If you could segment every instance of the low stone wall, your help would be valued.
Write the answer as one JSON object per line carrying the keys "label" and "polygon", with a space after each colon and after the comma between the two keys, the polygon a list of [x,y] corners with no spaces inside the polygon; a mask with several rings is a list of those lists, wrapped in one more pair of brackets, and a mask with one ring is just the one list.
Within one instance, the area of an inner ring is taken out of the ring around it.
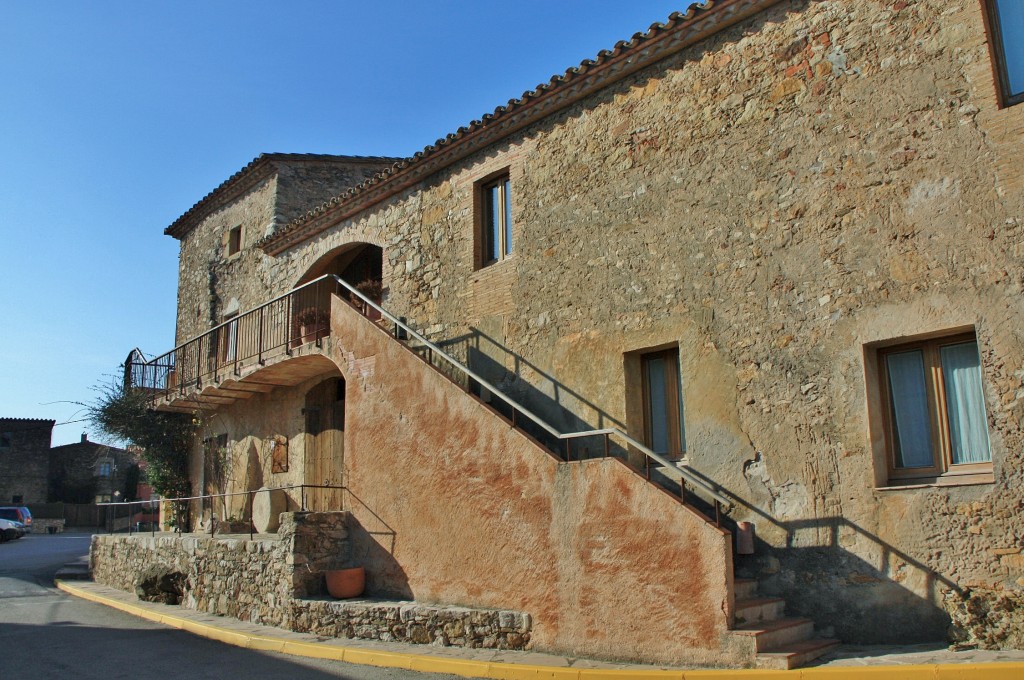
{"label": "low stone wall", "polygon": [[184,589],[181,604],[187,608],[273,626],[291,628],[290,603],[294,598],[316,596],[322,592],[322,570],[349,567],[348,534],[346,524],[347,513],[283,513],[281,526],[277,534],[256,537],[188,534],[136,535],[98,535],[93,537],[90,559],[93,576],[97,582],[130,592],[157,566],[184,575]]}
{"label": "low stone wall", "polygon": [[293,603],[294,630],[326,636],[474,648],[525,649],[530,640],[532,620],[529,614],[511,611],[427,605],[410,602],[387,602],[368,600],[335,601],[329,600],[307,600]]}
{"label": "low stone wall", "polygon": [[[90,563],[95,582],[136,593],[141,582],[174,584],[173,590],[181,584],[180,604],[187,608],[256,623],[327,636],[479,648],[524,649],[530,641],[533,619],[527,614],[508,611],[368,600],[348,601],[317,599],[325,592],[322,571],[350,567],[349,513],[295,513],[283,513],[278,534],[244,535],[169,534],[95,535],[91,546]],[[157,601],[168,601],[166,592],[154,594]]]}
{"label": "low stone wall", "polygon": [[[37,534],[59,533],[64,531],[65,525],[65,519],[33,519],[32,528],[32,533]],[[50,530],[51,526],[53,529],[52,533]]]}

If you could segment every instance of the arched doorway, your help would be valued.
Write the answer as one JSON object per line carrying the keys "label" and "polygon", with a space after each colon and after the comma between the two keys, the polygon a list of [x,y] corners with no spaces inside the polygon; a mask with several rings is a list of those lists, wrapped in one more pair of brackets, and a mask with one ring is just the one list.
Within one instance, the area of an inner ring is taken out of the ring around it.
{"label": "arched doorway", "polygon": [[[344,482],[345,383],[344,377],[330,377],[313,386],[306,394],[303,411],[305,436],[305,448],[304,483],[313,486],[331,486],[340,487]],[[338,511],[342,509],[342,491],[338,489],[312,489],[306,489],[307,507],[311,511]]]}
{"label": "arched doorway", "polygon": [[351,285],[358,288],[376,302],[381,302],[383,283],[383,252],[381,247],[367,243],[352,243],[338,248],[326,254],[313,264],[296,285],[300,285],[327,274],[337,275]]}

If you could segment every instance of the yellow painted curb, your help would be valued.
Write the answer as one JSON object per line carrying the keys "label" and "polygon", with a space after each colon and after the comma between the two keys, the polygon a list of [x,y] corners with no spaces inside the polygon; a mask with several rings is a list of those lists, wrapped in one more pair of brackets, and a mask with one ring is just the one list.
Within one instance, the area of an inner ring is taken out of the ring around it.
{"label": "yellow painted curb", "polygon": [[491,662],[374,650],[291,640],[282,637],[235,632],[217,626],[151,610],[80,589],[68,582],[56,581],[57,588],[71,595],[125,612],[138,617],[223,643],[259,651],[272,651],[297,656],[366,665],[498,680],[830,680],[1024,680],[1024,662],[872,666],[818,667],[785,671],[742,669],[698,670],[584,669],[564,667]]}

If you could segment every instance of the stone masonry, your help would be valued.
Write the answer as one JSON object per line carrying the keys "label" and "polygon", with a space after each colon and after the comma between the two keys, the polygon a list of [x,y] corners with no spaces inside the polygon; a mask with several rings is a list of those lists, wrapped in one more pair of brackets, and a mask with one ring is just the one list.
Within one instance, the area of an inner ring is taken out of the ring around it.
{"label": "stone masonry", "polygon": [[0,506],[16,502],[20,505],[46,502],[48,494],[50,449],[52,431],[55,421],[40,419],[0,418],[0,435],[3,439],[0,443]]}
{"label": "stone masonry", "polygon": [[345,513],[284,513],[278,535],[258,535],[253,541],[246,536],[210,536],[199,534],[165,534],[154,536],[139,534],[132,536],[94,535],[90,558],[94,578],[97,582],[130,592],[134,591],[142,574],[153,565],[162,565],[187,577],[183,605],[196,610],[262,624],[286,627],[291,625],[290,603],[295,598],[314,597],[322,594],[322,570],[347,567],[348,547]]}
{"label": "stone masonry", "polygon": [[[911,642],[942,639],[951,621],[985,644],[1011,644],[1024,628],[1017,601],[1024,590],[1024,347],[1024,163],[1024,105],[999,108],[986,29],[978,0],[782,0],[635,73],[608,82],[524,127],[496,135],[478,151],[438,161],[426,179],[356,193],[379,197],[359,204],[337,201],[288,227],[274,221],[269,185],[222,209],[252,212],[268,240],[259,249],[251,240],[233,261],[219,261],[221,229],[236,218],[203,221],[182,238],[178,340],[220,321],[226,304],[249,308],[288,290],[326,259],[368,242],[383,248],[385,306],[461,357],[498,366],[500,382],[557,425],[643,430],[643,406],[633,356],[668,347],[678,348],[688,465],[737,499],[732,519],[756,524],[757,555],[736,560],[737,575],[759,578],[761,594],[784,596],[792,615],[813,616],[824,632],[851,642]],[[964,331],[976,334],[993,460],[982,476],[903,485],[889,479],[877,363],[877,346]],[[479,181],[507,168],[512,188],[513,255],[489,267],[478,268],[476,194]],[[337,362],[352,384],[389,369],[381,352]],[[351,417],[345,430],[346,460],[377,455],[348,444],[373,438]],[[301,396],[274,402],[293,428],[301,423]],[[478,597],[515,602],[516,584],[497,583]],[[404,441],[418,441],[407,411],[393,414]],[[301,241],[275,247],[273,235],[308,226]],[[455,142],[425,151],[424,163],[457,149]],[[247,423],[239,404],[225,421]],[[238,431],[232,440],[275,434]],[[368,387],[352,402],[379,398]],[[464,468],[450,479],[475,483]],[[725,0],[717,8],[755,3]],[[383,403],[373,417],[392,413]]]}
{"label": "stone masonry", "polygon": [[90,559],[94,579],[99,583],[130,592],[155,573],[179,574],[183,585],[182,607],[218,615],[325,636],[486,648],[523,649],[530,640],[531,617],[519,612],[422,605],[410,602],[338,601],[323,598],[323,570],[352,567],[348,539],[348,513],[284,513],[277,535],[239,536],[170,535],[150,536],[94,535]]}

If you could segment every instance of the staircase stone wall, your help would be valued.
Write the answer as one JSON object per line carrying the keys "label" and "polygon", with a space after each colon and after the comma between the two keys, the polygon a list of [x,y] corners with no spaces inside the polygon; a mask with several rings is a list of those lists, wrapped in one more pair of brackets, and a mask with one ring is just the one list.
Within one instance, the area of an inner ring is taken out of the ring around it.
{"label": "staircase stone wall", "polygon": [[[950,619],[942,596],[959,588],[1024,589],[1021,491],[1024,486],[1024,347],[1018,333],[1024,275],[1024,106],[999,108],[981,5],[973,0],[784,2],[473,155],[279,256],[274,267],[294,279],[322,254],[356,239],[383,243],[389,307],[466,356],[481,347],[506,374],[500,381],[554,422],[612,423],[642,433],[641,381],[626,369],[625,354],[678,345],[690,465],[744,500],[734,519],[756,523],[759,559],[747,565],[766,593],[784,597],[793,609],[851,643],[914,642],[942,639]],[[992,450],[992,482],[890,488],[869,345],[967,327],[977,330]],[[475,182],[502,167],[509,169],[513,195],[513,257],[492,267],[474,268]]]}
{"label": "staircase stone wall", "polygon": [[351,567],[346,513],[282,513],[282,524],[276,535],[258,535],[251,541],[248,536],[210,536],[198,534],[116,535],[94,535],[89,559],[94,579],[99,583],[130,592],[134,591],[145,573],[157,564],[186,576],[182,605],[192,609],[267,625],[291,627],[293,613],[290,605],[294,599],[319,596],[323,593],[322,570]]}
{"label": "staircase stone wall", "polygon": [[346,424],[347,507],[361,527],[350,535],[354,560],[366,566],[369,594],[498,609],[512,608],[529,612],[533,619],[531,642],[537,649],[600,657],[683,663],[742,665],[748,661],[727,632],[730,625],[732,560],[729,534],[613,457],[563,464],[426,364],[387,333],[336,298],[332,310],[332,347],[347,383]]}

